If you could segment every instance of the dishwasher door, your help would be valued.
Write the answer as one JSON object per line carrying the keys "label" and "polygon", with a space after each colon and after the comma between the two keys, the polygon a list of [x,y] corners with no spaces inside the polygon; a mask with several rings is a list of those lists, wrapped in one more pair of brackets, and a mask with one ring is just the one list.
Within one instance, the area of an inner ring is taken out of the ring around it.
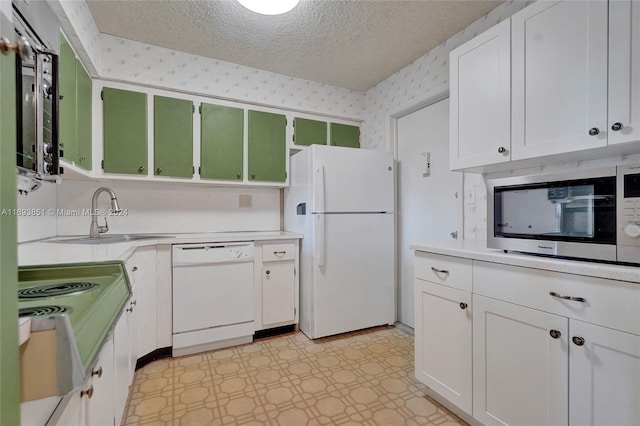
{"label": "dishwasher door", "polygon": [[[254,300],[253,243],[230,243],[228,244],[193,244],[173,246],[173,348],[207,345],[211,343],[252,335],[254,330]],[[215,345],[204,349],[223,347],[223,345]]]}

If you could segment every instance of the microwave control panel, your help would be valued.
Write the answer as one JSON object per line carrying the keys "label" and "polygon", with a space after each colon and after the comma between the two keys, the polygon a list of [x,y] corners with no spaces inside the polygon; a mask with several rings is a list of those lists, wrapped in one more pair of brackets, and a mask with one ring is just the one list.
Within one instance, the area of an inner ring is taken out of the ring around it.
{"label": "microwave control panel", "polygon": [[617,234],[618,256],[618,260],[627,262],[640,263],[640,164],[618,166],[617,179],[617,223],[618,229]]}

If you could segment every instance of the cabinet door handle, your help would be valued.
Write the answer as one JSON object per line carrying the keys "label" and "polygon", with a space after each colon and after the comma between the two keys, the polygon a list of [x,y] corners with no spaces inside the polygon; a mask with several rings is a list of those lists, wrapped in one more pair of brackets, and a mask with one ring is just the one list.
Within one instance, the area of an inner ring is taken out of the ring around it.
{"label": "cabinet door handle", "polygon": [[552,291],[548,293],[553,297],[554,297],[565,300],[580,302],[585,303],[586,301],[587,300],[581,297],[576,297],[563,295]]}
{"label": "cabinet door handle", "polygon": [[81,391],[80,396],[81,398],[85,396],[86,396],[90,399],[91,399],[94,393],[94,389],[93,386],[90,386],[89,389]]}
{"label": "cabinet door handle", "polygon": [[449,274],[449,271],[447,270],[438,269],[434,267],[431,267],[431,270],[436,273],[447,274]]}
{"label": "cabinet door handle", "polygon": [[98,376],[96,377],[101,378],[103,374],[103,369],[104,368],[100,367],[96,370],[93,370],[91,374],[93,376]]}
{"label": "cabinet door handle", "polygon": [[505,147],[501,146],[498,149],[498,153],[499,153],[503,154],[507,152],[507,149]]}
{"label": "cabinet door handle", "polygon": [[4,38],[0,38],[0,52],[5,55],[9,52],[15,52],[20,58],[23,62],[33,59],[33,51],[31,48],[30,44],[24,36],[20,37],[16,43],[11,43],[8,39]]}
{"label": "cabinet door handle", "polygon": [[578,346],[583,346],[585,342],[584,338],[576,336],[575,335],[572,339],[573,343]]}
{"label": "cabinet door handle", "polygon": [[554,339],[556,339],[560,338],[561,334],[562,333],[558,330],[553,329],[549,331],[550,336]]}
{"label": "cabinet door handle", "polygon": [[139,170],[137,171],[141,173],[145,171],[145,167],[143,166],[141,166],[137,169]]}
{"label": "cabinet door handle", "polygon": [[135,272],[139,269],[137,268],[139,267],[135,266],[133,268],[132,266],[132,271]]}
{"label": "cabinet door handle", "polygon": [[161,174],[162,173],[162,169],[158,167],[156,170],[157,175],[158,174]]}
{"label": "cabinet door handle", "polygon": [[600,132],[599,128],[595,127],[589,129],[589,135],[594,136],[595,136],[601,133]]}
{"label": "cabinet door handle", "polygon": [[286,254],[286,251],[273,251],[273,254],[276,255],[282,255]]}
{"label": "cabinet door handle", "polygon": [[614,131],[618,131],[622,129],[624,127],[622,123],[620,122],[615,122],[611,127],[612,130]]}
{"label": "cabinet door handle", "polygon": [[268,270],[264,273],[266,273],[266,275],[270,275],[270,270]]}
{"label": "cabinet door handle", "polygon": [[460,305],[460,308],[464,310],[465,309],[468,307],[468,304],[463,302],[460,302],[459,307]]}
{"label": "cabinet door handle", "polygon": [[132,306],[136,306],[137,304],[137,300],[133,300],[131,303]]}

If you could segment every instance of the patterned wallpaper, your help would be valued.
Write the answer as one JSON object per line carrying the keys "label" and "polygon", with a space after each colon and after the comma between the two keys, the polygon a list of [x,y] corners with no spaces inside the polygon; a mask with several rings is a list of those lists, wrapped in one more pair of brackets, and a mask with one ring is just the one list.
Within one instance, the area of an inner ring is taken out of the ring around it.
{"label": "patterned wallpaper", "polygon": [[160,86],[248,102],[293,109],[311,113],[318,113],[352,119],[363,119],[364,93],[302,79],[167,49],[104,34],[101,34],[102,52],[102,77],[130,82]]}

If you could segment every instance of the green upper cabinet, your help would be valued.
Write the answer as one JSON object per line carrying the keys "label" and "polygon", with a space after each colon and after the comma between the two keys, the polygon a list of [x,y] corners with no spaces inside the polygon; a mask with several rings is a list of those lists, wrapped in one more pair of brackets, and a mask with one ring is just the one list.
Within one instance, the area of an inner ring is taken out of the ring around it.
{"label": "green upper cabinet", "polygon": [[59,140],[64,159],[86,170],[91,170],[92,166],[92,81],[77,58],[64,36],[60,33],[59,78],[60,93],[59,110]]}
{"label": "green upper cabinet", "polygon": [[147,126],[147,95],[143,93],[104,87],[102,96],[103,100],[103,168],[105,173],[140,174],[147,174],[148,137]]}
{"label": "green upper cabinet", "polygon": [[243,180],[243,147],[244,125],[244,109],[202,103],[200,107],[201,121],[201,145],[200,152],[201,158],[200,177],[204,179],[237,180]]}
{"label": "green upper cabinet", "polygon": [[159,96],[154,96],[154,174],[159,176],[178,177],[186,177],[191,178],[193,174],[193,101]]}
{"label": "green upper cabinet", "polygon": [[59,144],[66,160],[72,162],[76,161],[78,154],[78,149],[76,127],[76,58],[74,53],[70,46],[62,34],[60,34],[59,75],[59,90],[61,98],[59,102]]}
{"label": "green upper cabinet", "polygon": [[286,119],[285,115],[248,110],[248,172],[250,181],[286,182]]}
{"label": "green upper cabinet", "polygon": [[360,127],[335,123],[330,123],[330,145],[346,147],[359,148],[360,146]]}
{"label": "green upper cabinet", "polygon": [[294,137],[293,141],[295,145],[299,145],[308,146],[314,144],[327,145],[327,122],[300,118],[295,117],[294,120]]}
{"label": "green upper cabinet", "polygon": [[76,165],[86,170],[92,170],[92,81],[89,75],[87,74],[79,60],[76,59],[76,140],[77,156]]}

